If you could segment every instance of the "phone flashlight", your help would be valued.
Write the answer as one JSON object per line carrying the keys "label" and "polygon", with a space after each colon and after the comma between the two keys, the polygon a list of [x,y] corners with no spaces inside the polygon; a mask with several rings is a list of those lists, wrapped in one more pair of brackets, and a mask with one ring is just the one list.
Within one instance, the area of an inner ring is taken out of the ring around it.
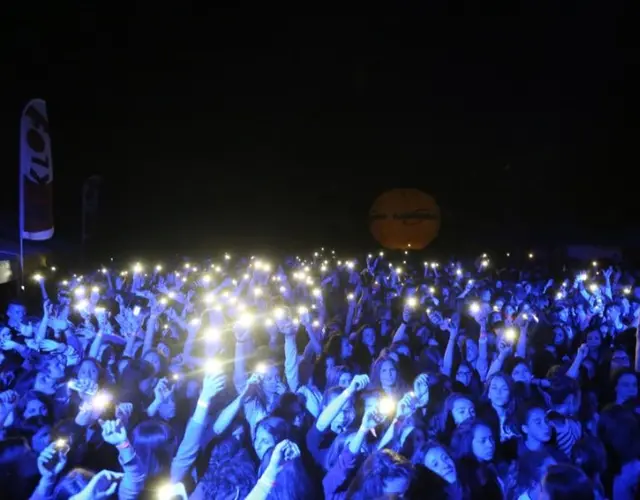
{"label": "phone flashlight", "polygon": [[411,308],[415,308],[417,306],[418,302],[416,298],[414,297],[409,297],[406,302],[407,307]]}
{"label": "phone flashlight", "polygon": [[207,341],[215,341],[219,340],[220,336],[220,331],[215,328],[211,327],[209,327],[205,329],[204,336],[205,337]]}
{"label": "phone flashlight", "polygon": [[471,313],[475,314],[479,312],[480,312],[480,305],[476,302],[472,302],[469,308]]}
{"label": "phone flashlight", "polygon": [[390,397],[382,397],[379,402],[378,408],[381,414],[389,416],[394,413],[396,407],[396,403],[394,399]]}
{"label": "phone flashlight", "polygon": [[103,391],[96,394],[93,398],[91,402],[93,409],[101,411],[105,409],[109,404],[111,400],[110,394],[104,391]]}
{"label": "phone flashlight", "polygon": [[136,305],[133,309],[133,315],[138,317],[141,311],[141,307]]}
{"label": "phone flashlight", "polygon": [[262,375],[266,374],[267,370],[267,368],[266,364],[261,362],[262,363],[258,363],[255,367],[255,372]]}
{"label": "phone flashlight", "polygon": [[505,336],[504,334],[505,340],[506,340],[510,343],[514,341],[516,338],[517,334],[515,329],[513,328],[507,328],[505,331]]}

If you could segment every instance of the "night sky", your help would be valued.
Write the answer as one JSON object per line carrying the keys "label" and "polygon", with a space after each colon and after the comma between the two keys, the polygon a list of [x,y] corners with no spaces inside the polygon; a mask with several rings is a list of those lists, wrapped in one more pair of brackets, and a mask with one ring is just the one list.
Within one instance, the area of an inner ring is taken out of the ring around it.
{"label": "night sky", "polygon": [[379,192],[395,187],[417,187],[436,196],[444,215],[439,246],[510,240],[525,242],[562,240],[611,242],[613,236],[636,227],[635,167],[638,162],[629,125],[632,51],[622,49],[624,12],[615,1],[600,5],[605,11],[567,5],[554,12],[505,10],[490,14],[436,1],[431,9],[388,9],[354,15],[198,8],[182,1],[169,12],[131,0],[129,10],[87,7],[87,2],[41,2],[41,10],[21,2],[14,5],[2,37],[3,91],[0,101],[0,160],[3,166],[3,211],[17,207],[18,128],[21,109],[30,97],[46,99],[52,131],[56,223],[60,238],[79,241],[82,181],[94,173],[104,176],[101,243],[128,250],[272,245],[283,249],[323,244],[366,247],[374,245],[367,228],[367,210]]}

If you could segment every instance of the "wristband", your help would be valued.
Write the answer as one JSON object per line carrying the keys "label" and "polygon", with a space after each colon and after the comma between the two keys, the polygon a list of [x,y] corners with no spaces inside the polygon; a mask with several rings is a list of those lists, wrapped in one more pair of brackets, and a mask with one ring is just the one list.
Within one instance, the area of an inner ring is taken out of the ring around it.
{"label": "wristband", "polygon": [[117,445],[116,446],[117,449],[122,450],[123,450],[130,447],[130,444],[128,440],[124,441],[124,442]]}

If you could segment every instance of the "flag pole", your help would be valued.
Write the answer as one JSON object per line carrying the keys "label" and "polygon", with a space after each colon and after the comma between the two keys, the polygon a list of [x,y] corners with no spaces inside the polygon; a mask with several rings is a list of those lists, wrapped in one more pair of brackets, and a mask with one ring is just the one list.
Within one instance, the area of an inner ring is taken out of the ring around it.
{"label": "flag pole", "polygon": [[[24,178],[22,170],[22,163],[20,160],[19,165],[19,248],[20,270],[20,276],[19,285],[21,291],[24,284],[24,220],[25,216],[24,211]],[[22,154],[22,145],[20,142],[20,158]]]}

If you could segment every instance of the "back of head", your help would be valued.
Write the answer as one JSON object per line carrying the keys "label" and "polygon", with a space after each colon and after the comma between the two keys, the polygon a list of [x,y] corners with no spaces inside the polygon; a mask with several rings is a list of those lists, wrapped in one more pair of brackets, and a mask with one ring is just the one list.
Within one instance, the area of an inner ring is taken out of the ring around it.
{"label": "back of head", "polygon": [[541,487],[542,493],[539,498],[549,500],[595,500],[594,486],[591,481],[582,470],[574,466],[566,464],[551,465],[542,481]]}

